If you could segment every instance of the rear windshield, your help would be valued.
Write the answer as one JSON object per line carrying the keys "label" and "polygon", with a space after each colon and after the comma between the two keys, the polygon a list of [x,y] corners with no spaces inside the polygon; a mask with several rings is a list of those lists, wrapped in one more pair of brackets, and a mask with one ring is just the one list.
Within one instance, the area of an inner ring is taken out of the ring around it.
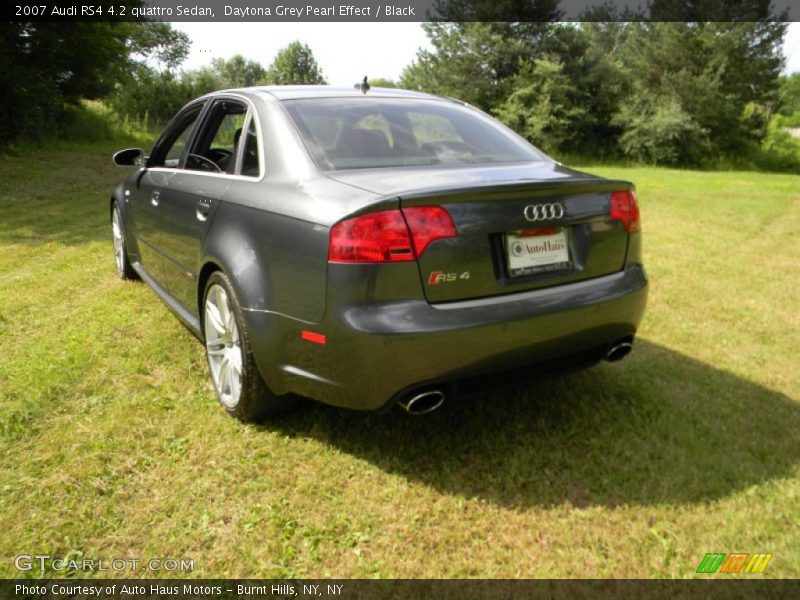
{"label": "rear windshield", "polygon": [[285,106],[319,167],[325,170],[432,165],[530,162],[544,159],[535,148],[480,112],[448,101],[366,98],[322,98],[284,101]]}

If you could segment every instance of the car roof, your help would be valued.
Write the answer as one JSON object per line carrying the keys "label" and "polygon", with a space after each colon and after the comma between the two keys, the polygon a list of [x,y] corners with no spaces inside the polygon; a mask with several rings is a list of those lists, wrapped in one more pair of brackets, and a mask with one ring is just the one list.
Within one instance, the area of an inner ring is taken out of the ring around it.
{"label": "car roof", "polygon": [[228,92],[243,92],[253,94],[269,95],[278,100],[284,100],[337,97],[371,97],[440,100],[445,99],[435,95],[420,92],[391,88],[372,87],[366,94],[356,87],[321,85],[272,85],[243,88],[239,88],[235,90],[224,90]]}

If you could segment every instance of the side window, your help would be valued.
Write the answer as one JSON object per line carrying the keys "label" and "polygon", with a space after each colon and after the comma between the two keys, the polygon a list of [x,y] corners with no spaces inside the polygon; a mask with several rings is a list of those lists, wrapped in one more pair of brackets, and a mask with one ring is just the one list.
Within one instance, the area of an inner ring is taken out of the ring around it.
{"label": "side window", "polygon": [[258,136],[255,118],[251,117],[248,126],[244,142],[242,158],[241,175],[256,177],[260,176],[260,166],[258,140]]}
{"label": "side window", "polygon": [[193,126],[196,121],[196,115],[184,127],[177,137],[167,149],[164,161],[164,166],[169,167],[177,167],[184,150],[188,142]]}
{"label": "side window", "polygon": [[225,99],[215,101],[204,120],[202,127],[191,149],[187,163],[187,169],[199,170],[211,172],[233,174],[235,170],[237,153],[241,142],[242,132],[247,111],[246,105],[238,101]]}
{"label": "side window", "polygon": [[223,116],[215,135],[210,144],[210,149],[219,149],[233,154],[237,144],[242,130],[244,119],[244,113],[227,113]]}
{"label": "side window", "polygon": [[193,129],[202,109],[202,105],[198,105],[189,110],[171,131],[166,132],[164,140],[156,150],[150,162],[150,166],[158,167],[177,168],[181,157],[191,136]]}

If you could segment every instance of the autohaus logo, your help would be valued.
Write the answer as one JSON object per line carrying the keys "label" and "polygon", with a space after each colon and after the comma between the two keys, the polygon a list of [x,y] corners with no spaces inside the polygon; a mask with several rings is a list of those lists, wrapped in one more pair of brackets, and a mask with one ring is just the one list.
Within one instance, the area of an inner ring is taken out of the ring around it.
{"label": "autohaus logo", "polygon": [[[566,246],[563,241],[557,240],[555,241],[548,240],[538,243],[526,243],[523,248],[530,254],[537,254],[553,252],[564,250]],[[512,250],[516,254],[516,250]]]}

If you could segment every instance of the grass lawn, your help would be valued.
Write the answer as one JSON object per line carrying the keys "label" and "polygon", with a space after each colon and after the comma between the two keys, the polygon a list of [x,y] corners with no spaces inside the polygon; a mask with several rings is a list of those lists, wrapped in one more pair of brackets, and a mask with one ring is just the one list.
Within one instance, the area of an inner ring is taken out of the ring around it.
{"label": "grass lawn", "polygon": [[112,185],[123,175],[110,164],[111,145],[101,144],[0,159],[0,577],[17,577],[12,558],[19,553],[91,558],[194,558],[194,577],[691,577],[706,552],[772,552],[766,577],[800,577],[800,177],[738,172],[707,172],[601,167],[595,172],[636,181],[643,214],[646,264],[651,278],[650,302],[633,355],[624,361],[506,393],[449,405],[427,418],[353,413],[317,405],[260,426],[245,426],[224,415],[212,395],[201,346],[144,284],[120,282],[114,271],[107,205]]}

